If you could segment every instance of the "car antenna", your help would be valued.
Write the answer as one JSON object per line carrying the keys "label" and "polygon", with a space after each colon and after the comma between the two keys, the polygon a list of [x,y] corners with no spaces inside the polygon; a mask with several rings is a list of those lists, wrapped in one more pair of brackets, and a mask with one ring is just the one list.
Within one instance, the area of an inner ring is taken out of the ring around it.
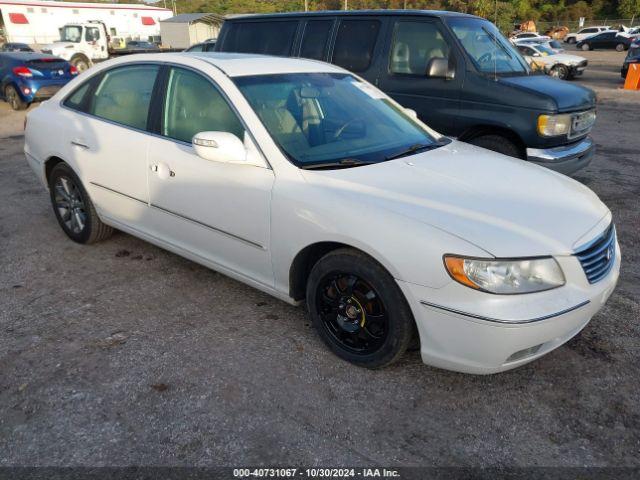
{"label": "car antenna", "polygon": [[[498,41],[497,36],[494,36],[494,81],[497,82],[497,63],[498,47],[497,43]],[[496,28],[497,29],[498,29],[497,22],[498,4],[498,0],[495,0],[495,9],[494,24]]]}

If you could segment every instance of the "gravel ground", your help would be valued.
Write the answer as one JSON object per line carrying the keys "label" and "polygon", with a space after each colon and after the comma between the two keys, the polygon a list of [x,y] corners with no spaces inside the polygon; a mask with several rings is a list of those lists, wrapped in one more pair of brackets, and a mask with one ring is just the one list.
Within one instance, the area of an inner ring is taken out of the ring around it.
{"label": "gravel ground", "polygon": [[0,342],[0,465],[184,465],[311,464],[471,466],[640,466],[640,303],[640,166],[638,124],[639,92],[620,91],[619,68],[623,55],[615,52],[585,52],[592,64],[579,82],[599,91],[599,117],[593,135],[598,145],[597,159],[576,177],[596,191],[614,213],[624,258],[620,284],[606,306],[577,338],[534,363],[510,372],[486,377],[457,374],[423,366],[416,351],[407,355],[400,363],[382,371],[367,371],[343,362],[328,351],[311,328],[305,312],[121,232],[94,246],[79,246],[66,238],[56,223],[47,196],[28,167],[22,153],[22,116],[0,103]]}

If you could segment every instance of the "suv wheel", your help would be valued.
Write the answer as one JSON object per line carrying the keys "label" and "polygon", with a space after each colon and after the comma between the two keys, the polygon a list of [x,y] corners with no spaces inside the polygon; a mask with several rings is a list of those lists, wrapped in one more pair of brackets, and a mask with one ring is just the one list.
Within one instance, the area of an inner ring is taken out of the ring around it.
{"label": "suv wheel", "polygon": [[567,38],[567,43],[570,44],[575,44],[576,42],[576,38],[572,37],[571,36],[568,40]]}
{"label": "suv wheel", "polygon": [[484,135],[473,138],[467,142],[468,143],[512,157],[523,159],[523,157],[520,147],[511,140],[501,135],[493,134],[488,135]]}
{"label": "suv wheel", "polygon": [[393,277],[378,263],[363,253],[350,249],[340,249],[329,253],[319,260],[312,269],[307,283],[306,300],[314,326],[323,340],[336,355],[354,364],[369,368],[379,368],[387,366],[398,360],[412,342],[416,334],[414,319],[405,298]]}
{"label": "suv wheel", "polygon": [[102,222],[98,216],[92,202],[77,176],[69,166],[64,162],[56,165],[51,172],[49,179],[49,186],[51,202],[57,219],[61,227],[68,237],[77,243],[89,244],[109,237],[114,230]]}
{"label": "suv wheel", "polygon": [[12,109],[17,111],[24,110],[30,105],[22,99],[20,95],[16,89],[13,85],[8,85],[5,90],[5,99],[10,105]]}

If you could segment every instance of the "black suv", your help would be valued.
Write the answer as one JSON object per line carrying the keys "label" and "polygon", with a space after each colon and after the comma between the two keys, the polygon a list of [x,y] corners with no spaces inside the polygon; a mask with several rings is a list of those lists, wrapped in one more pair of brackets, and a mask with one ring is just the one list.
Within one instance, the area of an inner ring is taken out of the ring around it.
{"label": "black suv", "polygon": [[588,135],[595,120],[595,93],[589,89],[545,76],[533,75],[525,60],[490,21],[474,16],[443,11],[366,11],[297,13],[238,16],[225,20],[216,45],[216,51],[253,53],[310,58],[334,63],[361,76],[384,91],[404,106],[416,111],[420,119],[440,132],[495,151],[534,162],[564,173],[571,173],[587,165],[594,154],[594,144]]}

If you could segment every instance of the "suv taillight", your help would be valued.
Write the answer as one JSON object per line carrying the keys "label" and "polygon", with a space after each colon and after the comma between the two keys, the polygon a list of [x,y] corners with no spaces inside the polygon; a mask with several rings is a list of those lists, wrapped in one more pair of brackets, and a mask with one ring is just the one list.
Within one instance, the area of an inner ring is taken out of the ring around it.
{"label": "suv taillight", "polygon": [[33,74],[30,69],[24,66],[20,66],[18,67],[14,67],[12,71],[13,71],[14,74],[24,78],[29,78],[33,76]]}

